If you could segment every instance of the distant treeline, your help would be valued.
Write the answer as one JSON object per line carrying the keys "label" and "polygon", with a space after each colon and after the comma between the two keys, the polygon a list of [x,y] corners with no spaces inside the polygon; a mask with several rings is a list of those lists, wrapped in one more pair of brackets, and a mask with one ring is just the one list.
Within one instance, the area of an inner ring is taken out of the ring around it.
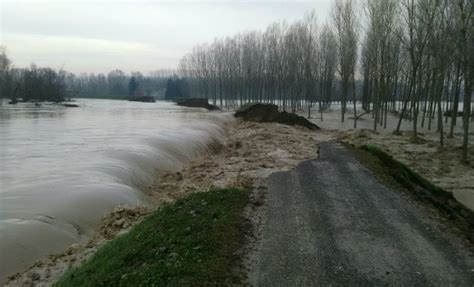
{"label": "distant treeline", "polygon": [[145,95],[163,99],[166,88],[167,82],[173,75],[173,71],[169,70],[158,70],[145,75],[139,72],[133,72],[129,74],[117,69],[105,74],[84,73],[77,75],[63,70],[57,71],[50,68],[40,68],[33,64],[28,68],[13,68],[4,48],[0,49],[0,98],[9,98],[13,100],[20,99],[26,101],[51,101],[60,102],[72,98],[95,98],[126,99],[130,94],[130,83],[132,78],[135,86],[133,91],[138,90]]}
{"label": "distant treeline", "polygon": [[[200,44],[182,58],[179,68],[181,77],[187,79],[192,97],[207,97],[217,104],[233,107],[248,102],[264,101],[278,103],[283,110],[307,110],[309,116],[312,105],[317,104],[321,113],[334,99],[342,102],[341,121],[345,121],[348,103],[352,103],[352,116],[355,128],[360,113],[371,113],[375,120],[373,128],[387,127],[387,113],[399,113],[398,133],[402,119],[411,119],[415,140],[419,126],[435,127],[439,132],[441,149],[444,145],[445,130],[449,130],[448,136],[453,137],[454,126],[462,124],[464,131],[463,158],[467,161],[472,89],[474,78],[474,0],[334,0],[329,21],[320,27],[314,13],[309,14],[302,20],[293,23],[279,22],[272,24],[264,31],[251,31],[219,39],[210,44]],[[459,103],[463,99],[462,123],[458,121],[456,116],[460,110]],[[357,111],[356,99],[361,99],[363,111]],[[362,89],[357,91],[356,78],[363,82]]]}
{"label": "distant treeline", "polygon": [[19,98],[25,101],[29,101],[33,100],[38,101],[46,101],[44,100],[59,102],[66,100],[68,96],[66,80],[67,73],[63,71],[58,72],[50,68],[39,68],[32,64],[30,68],[22,69],[14,69],[10,68],[10,61],[6,55],[4,48],[0,52],[0,97],[6,97],[15,100]]}
{"label": "distant treeline", "polygon": [[129,74],[117,69],[110,72],[107,75],[103,74],[82,74],[69,78],[67,82],[72,91],[75,95],[75,97],[90,98],[109,98],[126,99],[130,94],[130,80],[133,79],[138,85],[137,89],[143,92],[144,95],[148,96],[152,96],[156,98],[163,98],[166,88],[167,81],[173,76],[173,71],[169,70],[158,70],[145,75],[139,72],[133,72]]}

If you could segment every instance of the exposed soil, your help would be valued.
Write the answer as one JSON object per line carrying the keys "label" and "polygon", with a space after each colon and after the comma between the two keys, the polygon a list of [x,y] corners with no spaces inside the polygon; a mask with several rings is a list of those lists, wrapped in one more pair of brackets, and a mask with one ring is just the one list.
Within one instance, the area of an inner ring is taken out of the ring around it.
{"label": "exposed soil", "polygon": [[180,101],[176,104],[180,106],[191,107],[200,108],[204,108],[208,110],[220,110],[217,106],[209,104],[207,99],[201,98],[193,98],[181,101]]}
{"label": "exposed soil", "polygon": [[275,122],[287,125],[294,126],[298,126],[305,127],[312,130],[319,130],[320,128],[315,124],[311,122],[304,117],[293,113],[289,113],[284,111],[280,112],[278,110],[278,106],[274,104],[268,104],[256,103],[254,104],[247,104],[242,107],[235,113],[235,117],[242,118],[246,121],[261,122]]}
{"label": "exposed soil", "polygon": [[[145,193],[149,198],[153,207],[132,209],[125,207],[118,207],[104,218],[95,235],[87,244],[82,245],[74,244],[66,251],[60,254],[51,255],[48,259],[36,263],[24,273],[11,276],[7,286],[49,286],[67,270],[90,258],[101,245],[118,235],[125,232],[143,219],[162,204],[195,192],[205,191],[214,187],[254,187],[255,192],[253,205],[258,206],[263,199],[262,180],[273,172],[289,170],[304,160],[316,158],[318,144],[325,141],[336,139],[360,146],[366,144],[375,144],[435,184],[448,191],[452,191],[459,202],[474,210],[474,163],[467,165],[460,163],[461,136],[457,133],[454,139],[446,139],[446,148],[440,151],[436,134],[420,134],[421,140],[416,143],[411,142],[411,133],[405,132],[397,136],[386,133],[375,133],[366,129],[344,131],[310,130],[306,128],[275,123],[261,123],[239,121],[229,127],[228,136],[213,144],[213,152],[206,157],[191,163],[179,172],[169,172],[157,176],[155,183],[149,186]],[[258,214],[253,221],[261,221]],[[471,153],[474,158],[474,149]]]}
{"label": "exposed soil", "polygon": [[[145,192],[148,196],[153,207],[130,209],[126,207],[118,207],[103,219],[102,223],[98,228],[95,236],[85,245],[74,244],[65,252],[52,255],[47,259],[36,263],[26,272],[10,276],[10,282],[5,286],[47,286],[52,284],[67,270],[78,265],[92,256],[99,247],[109,240],[127,231],[134,225],[140,222],[156,208],[165,203],[195,192],[205,191],[215,187],[260,187],[263,179],[272,173],[291,169],[303,160],[317,157],[317,148],[319,143],[334,138],[335,132],[314,131],[301,127],[295,127],[274,123],[263,123],[245,122],[240,120],[229,127],[228,137],[212,145],[213,152],[205,158],[193,162],[179,172],[168,172],[157,177],[155,182]],[[260,195],[254,194],[256,204],[258,205]]]}
{"label": "exposed soil", "polygon": [[157,179],[154,185],[150,186],[146,193],[158,204],[162,202],[171,201],[181,196],[194,192],[207,190],[214,187],[223,188],[228,186],[241,187],[258,186],[259,181],[274,172],[289,169],[295,166],[302,160],[316,157],[318,143],[332,139],[334,132],[313,131],[300,127],[290,127],[285,125],[270,123],[240,122],[230,128],[228,139],[215,148],[216,152],[176,173],[167,173]]}

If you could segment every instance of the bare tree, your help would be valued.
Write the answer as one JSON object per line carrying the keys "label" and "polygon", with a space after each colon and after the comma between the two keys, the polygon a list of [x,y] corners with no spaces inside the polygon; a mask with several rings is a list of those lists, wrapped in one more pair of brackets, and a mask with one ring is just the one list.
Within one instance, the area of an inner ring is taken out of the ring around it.
{"label": "bare tree", "polygon": [[0,47],[0,99],[4,97],[7,97],[10,92],[11,92],[11,83],[10,66],[11,62],[7,56],[5,47]]}
{"label": "bare tree", "polygon": [[354,120],[354,127],[357,126],[356,101],[355,92],[355,71],[357,60],[357,33],[356,28],[357,26],[353,0],[336,0],[332,8],[332,18],[337,33],[339,53],[339,65],[338,70],[341,82],[341,119],[344,123],[347,100],[347,96],[349,89],[349,85],[351,78],[353,83]]}
{"label": "bare tree", "polygon": [[[430,128],[436,124],[441,148],[444,146],[444,128],[443,115],[451,116],[449,136],[453,135],[460,98],[463,93],[463,125],[464,131],[463,158],[467,161],[469,127],[471,116],[471,108],[473,48],[473,5],[471,0],[365,0],[365,18],[359,23],[354,0],[335,0],[332,10],[331,25],[324,25],[320,30],[313,12],[293,23],[279,22],[271,24],[264,32],[251,31],[222,39],[217,39],[211,44],[200,45],[182,59],[180,65],[181,74],[187,78],[191,86],[201,87],[190,92],[207,98],[210,94],[216,103],[219,98],[219,104],[234,107],[250,102],[269,102],[278,104],[282,110],[305,111],[309,117],[316,101],[323,121],[323,110],[336,100],[341,101],[341,121],[344,121],[350,93],[352,97],[354,116],[354,127],[357,127],[357,119],[368,112],[374,119],[374,129],[386,128],[390,113],[399,113],[396,133],[400,133],[401,123],[406,120],[411,121],[413,129],[413,139],[417,140],[418,126]],[[362,114],[357,114],[356,78],[362,80]],[[359,42],[359,28],[363,22],[362,36]],[[359,43],[361,47],[360,57],[358,51]],[[357,70],[359,60],[362,66]],[[333,93],[340,86],[338,94]]]}

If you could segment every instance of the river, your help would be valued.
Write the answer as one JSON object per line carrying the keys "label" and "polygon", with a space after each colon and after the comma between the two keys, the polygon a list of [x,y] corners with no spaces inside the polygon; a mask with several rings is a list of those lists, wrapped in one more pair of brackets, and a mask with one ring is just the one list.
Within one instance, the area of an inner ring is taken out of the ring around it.
{"label": "river", "polygon": [[7,274],[22,270],[49,253],[62,251],[73,243],[85,242],[93,233],[101,218],[114,207],[120,205],[136,206],[148,204],[140,190],[149,185],[158,172],[177,169],[187,162],[205,154],[209,143],[226,135],[224,125],[233,119],[228,113],[208,112],[202,109],[183,108],[167,102],[147,103],[107,100],[77,99],[78,108],[70,108],[52,104],[43,104],[38,107],[31,103],[9,105],[4,101],[0,107],[0,278],[4,281]]}

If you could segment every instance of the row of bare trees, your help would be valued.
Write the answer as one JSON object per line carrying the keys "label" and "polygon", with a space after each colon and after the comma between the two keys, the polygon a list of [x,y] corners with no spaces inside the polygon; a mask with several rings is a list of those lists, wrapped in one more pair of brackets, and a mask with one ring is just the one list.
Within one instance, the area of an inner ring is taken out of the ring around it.
{"label": "row of bare trees", "polygon": [[159,70],[153,71],[145,75],[140,72],[136,72],[126,73],[119,69],[115,69],[106,74],[82,73],[78,75],[68,74],[67,83],[69,88],[73,93],[75,97],[88,98],[105,98],[126,99],[129,94],[129,83],[132,78],[137,82],[141,91],[148,96],[163,97],[165,92],[167,80],[174,75],[174,71],[168,70]]}
{"label": "row of bare trees", "polygon": [[82,73],[78,75],[63,70],[57,71],[46,67],[38,67],[33,64],[27,68],[16,68],[12,66],[6,52],[6,48],[0,47],[0,98],[9,98],[15,101],[18,99],[25,101],[54,101],[59,102],[73,97],[90,98],[113,98],[126,99],[129,94],[129,82],[131,78],[135,79],[144,94],[157,97],[164,97],[167,81],[174,75],[174,71],[170,70],[160,70],[152,71],[147,76],[139,72],[133,72],[128,74],[118,69],[111,71],[107,74]]}
{"label": "row of bare trees", "polygon": [[[230,108],[249,102],[269,102],[278,104],[282,110],[307,110],[309,118],[316,103],[322,116],[322,111],[334,101],[341,101],[341,120],[345,121],[345,115],[349,110],[347,104],[351,102],[355,128],[362,113],[371,113],[374,119],[374,130],[381,126],[386,127],[390,114],[399,114],[397,133],[403,120],[411,121],[415,140],[420,127],[435,128],[439,131],[441,148],[443,147],[445,134],[452,138],[455,126],[462,125],[464,141],[463,158],[467,161],[472,88],[474,76],[474,0],[367,0],[357,3],[353,0],[336,0],[333,4],[330,21],[320,27],[313,12],[295,23],[280,22],[272,24],[263,32],[254,31],[216,40],[212,43],[199,45],[181,59],[179,67],[180,76],[186,78],[191,96],[209,98],[216,104]],[[462,124],[457,120],[459,113],[462,117]]]}
{"label": "row of bare trees", "polygon": [[[6,95],[8,82],[7,80],[8,76],[8,73],[10,69],[11,62],[9,58],[7,57],[5,48],[0,46],[0,100],[5,93]],[[0,103],[1,105],[1,100]]]}
{"label": "row of bare trees", "polygon": [[56,71],[50,68],[39,68],[34,65],[28,68],[22,69],[16,69],[11,67],[11,63],[7,56],[5,48],[1,47],[0,50],[0,98],[7,97],[11,99],[12,103],[16,103],[18,97],[25,101],[49,101],[60,102],[66,99],[67,95],[66,73],[63,71]]}
{"label": "row of bare trees", "polygon": [[[474,74],[474,0],[367,0],[365,7],[367,18],[366,36],[361,45],[361,68],[364,81],[363,99],[362,100],[364,108],[373,110],[374,118],[374,130],[379,125],[387,126],[387,113],[398,111],[400,115],[396,131],[399,132],[403,118],[408,118],[412,122],[414,138],[416,140],[419,126],[431,129],[435,124],[440,137],[440,146],[444,147],[445,130],[449,129],[448,136],[453,137],[458,114],[462,115],[462,125],[464,130],[463,159],[467,161],[468,153],[469,124],[471,116],[471,103],[472,85]],[[459,105],[462,95],[463,101],[463,109]]]}
{"label": "row of bare trees", "polygon": [[284,110],[289,109],[295,111],[304,107],[308,109],[309,114],[313,104],[318,103],[320,107],[327,106],[333,98],[335,75],[337,65],[338,39],[336,35],[329,25],[319,28],[314,14],[309,14],[301,21],[291,24],[284,22],[275,23],[269,26],[265,32],[250,32],[216,40],[210,45],[205,44],[195,47],[192,53],[185,56],[180,62],[179,70],[182,77],[187,78],[192,96],[201,96],[211,99],[216,104],[232,108],[242,103],[253,101],[278,103]]}

